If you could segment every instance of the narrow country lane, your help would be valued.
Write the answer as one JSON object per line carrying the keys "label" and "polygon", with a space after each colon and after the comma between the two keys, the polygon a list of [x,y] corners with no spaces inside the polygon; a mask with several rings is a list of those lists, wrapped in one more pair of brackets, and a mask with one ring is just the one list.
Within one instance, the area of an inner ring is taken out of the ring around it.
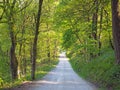
{"label": "narrow country lane", "polygon": [[63,54],[60,54],[60,58],[59,59],[60,61],[56,68],[54,69],[50,72],[41,80],[32,82],[31,84],[24,86],[18,87],[20,88],[12,89],[13,90],[97,90],[95,86],[79,77],[73,70],[69,62],[68,63],[68,59],[65,57],[65,53],[61,53]]}

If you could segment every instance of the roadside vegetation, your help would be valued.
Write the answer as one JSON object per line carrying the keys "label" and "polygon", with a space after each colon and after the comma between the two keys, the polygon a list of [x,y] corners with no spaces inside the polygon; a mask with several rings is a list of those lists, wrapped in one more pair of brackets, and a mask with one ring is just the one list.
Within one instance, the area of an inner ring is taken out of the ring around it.
{"label": "roadside vegetation", "polygon": [[[25,76],[20,76],[22,77],[18,79],[13,81],[11,78],[10,70],[9,69],[9,65],[3,65],[1,62],[0,65],[4,68],[0,68],[0,70],[2,74],[1,73],[2,77],[1,75],[2,78],[0,78],[0,90],[4,90],[6,88],[10,88],[18,86],[23,84],[24,83],[28,83],[32,80],[31,77],[30,67],[28,65],[27,70],[27,71]],[[43,78],[48,72],[54,68],[55,68],[59,61],[58,60],[58,59],[54,60],[53,60],[49,62],[47,61],[48,62],[44,62],[40,63],[42,62],[37,62],[36,75],[36,79],[34,80],[39,80]]]}
{"label": "roadside vegetation", "polygon": [[68,54],[68,57],[70,57],[70,62],[73,68],[80,76],[89,81],[93,83],[98,87],[101,88],[106,88],[102,90],[119,90],[120,88],[120,66],[115,64],[115,58],[113,50],[109,49],[106,49],[106,50],[102,52],[101,56],[99,56],[95,58],[90,61],[85,61],[82,56],[78,55],[77,56],[75,55]]}

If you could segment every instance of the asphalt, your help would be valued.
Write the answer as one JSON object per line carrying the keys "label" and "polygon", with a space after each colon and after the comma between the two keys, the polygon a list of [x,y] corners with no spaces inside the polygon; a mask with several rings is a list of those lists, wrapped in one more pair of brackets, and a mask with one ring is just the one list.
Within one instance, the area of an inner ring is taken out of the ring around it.
{"label": "asphalt", "polygon": [[77,75],[73,70],[68,60],[68,58],[66,58],[65,53],[61,53],[63,54],[60,54],[59,62],[57,66],[51,71],[41,80],[31,82],[30,84],[21,86],[14,89],[11,90],[97,90],[97,88],[92,84],[87,81],[86,81]]}

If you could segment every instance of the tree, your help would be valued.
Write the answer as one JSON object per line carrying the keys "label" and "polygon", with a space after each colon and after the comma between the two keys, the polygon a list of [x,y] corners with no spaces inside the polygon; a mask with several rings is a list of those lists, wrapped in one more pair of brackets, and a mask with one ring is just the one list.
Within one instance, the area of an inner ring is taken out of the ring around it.
{"label": "tree", "polygon": [[16,47],[16,37],[14,32],[15,24],[14,26],[15,22],[14,13],[15,13],[14,8],[15,8],[16,0],[13,0],[11,4],[9,1],[3,1],[4,10],[6,17],[7,15],[7,20],[9,31],[11,41],[10,56],[10,62],[12,77],[12,79],[17,79],[18,76],[17,73],[18,61],[17,60],[15,51]]}
{"label": "tree", "polygon": [[4,0],[0,2],[0,10],[2,10],[1,18],[0,19],[1,23],[6,23],[8,25],[8,29],[10,38],[11,46],[9,52],[10,52],[9,57],[10,55],[10,63],[11,71],[12,75],[11,75],[13,80],[18,78],[18,60],[16,50],[18,41],[17,40],[17,36],[19,32],[18,28],[17,27],[17,23],[18,17],[17,17],[19,13],[23,11],[28,5],[29,7],[29,5],[31,1],[31,0],[30,1],[24,0],[26,1],[18,0],[20,1],[14,0]]}
{"label": "tree", "polygon": [[36,62],[37,50],[37,46],[38,36],[39,32],[40,20],[41,13],[43,0],[39,0],[39,3],[37,17],[35,19],[36,23],[35,21],[36,25],[36,27],[34,39],[33,43],[33,47],[32,51],[33,49],[32,54],[32,66],[31,77],[33,81],[35,78],[35,74]]}
{"label": "tree", "polygon": [[114,47],[116,59],[116,63],[119,64],[120,64],[120,17],[119,12],[120,14],[119,7],[119,0],[111,0],[112,10],[112,27],[113,33]]}

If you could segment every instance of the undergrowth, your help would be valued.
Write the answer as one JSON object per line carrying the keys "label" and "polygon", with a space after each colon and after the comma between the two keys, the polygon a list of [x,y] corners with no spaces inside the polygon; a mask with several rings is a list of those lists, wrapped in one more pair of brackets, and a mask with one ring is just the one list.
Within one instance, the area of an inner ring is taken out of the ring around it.
{"label": "undergrowth", "polygon": [[[6,74],[4,76],[0,75],[0,90],[3,90],[8,88],[15,87],[22,84],[24,81],[31,81],[31,76],[29,75],[31,75],[29,71],[26,76],[21,78],[22,79],[20,79],[13,81],[12,80],[10,76],[9,65],[8,67],[5,67],[8,69],[1,68],[2,72],[0,72],[0,74]],[[58,60],[52,60],[49,62],[45,63],[41,63],[37,64],[36,73],[36,80],[38,80],[45,76],[48,72],[56,66],[58,62]],[[8,70],[9,72],[5,71]],[[4,72],[6,73],[3,73]]]}
{"label": "undergrowth", "polygon": [[70,58],[70,61],[73,68],[80,76],[86,79],[100,87],[104,87],[108,90],[120,90],[120,66],[115,64],[115,59],[113,50],[109,50],[110,49],[106,50],[106,51],[102,53],[102,55],[97,57],[90,61],[89,60],[85,61],[87,60],[83,60],[83,58],[79,56],[75,56]]}

